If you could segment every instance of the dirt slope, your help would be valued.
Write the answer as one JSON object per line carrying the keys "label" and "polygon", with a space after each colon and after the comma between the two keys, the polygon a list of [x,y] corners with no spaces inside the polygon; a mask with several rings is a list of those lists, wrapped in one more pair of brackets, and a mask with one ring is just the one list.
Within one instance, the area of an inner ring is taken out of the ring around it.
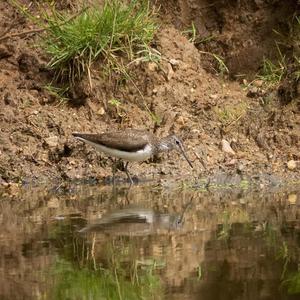
{"label": "dirt slope", "polygon": [[[275,28],[283,28],[296,9],[296,1],[289,1],[283,5],[281,1],[213,1],[179,1],[161,1],[161,25],[153,46],[161,52],[163,59],[160,65],[145,63],[132,66],[133,80],[116,87],[112,81],[98,77],[97,65],[93,74],[93,90],[88,90],[86,80],[80,84],[74,94],[80,100],[84,94],[85,103],[61,104],[44,87],[53,77],[46,67],[47,59],[34,45],[39,37],[35,34],[1,39],[7,33],[12,34],[30,29],[34,26],[5,1],[0,3],[0,182],[64,179],[96,178],[100,180],[111,174],[109,159],[94,152],[92,148],[74,140],[70,134],[75,131],[98,132],[127,127],[144,128],[162,136],[174,131],[183,138],[189,156],[196,167],[191,171],[186,162],[174,153],[167,155],[167,160],[132,165],[131,172],[142,178],[149,178],[170,175],[177,177],[198,178],[212,174],[226,173],[239,176],[240,180],[245,175],[277,174],[282,178],[298,178],[300,168],[300,125],[299,100],[295,99],[286,105],[280,104],[276,91],[267,93],[258,81],[249,90],[238,81],[225,79],[214,72],[215,61],[201,51],[214,51],[224,56],[232,78],[244,73],[249,80],[258,69],[265,54],[274,55],[274,39],[270,32]],[[206,45],[190,42],[181,32],[193,22],[202,36],[215,35],[214,41]],[[163,121],[156,127],[145,105]],[[222,139],[230,143],[234,152],[229,153],[222,149]],[[292,171],[286,167],[289,160],[296,161],[296,166]],[[110,103],[111,99],[118,99],[121,103],[118,108]]]}

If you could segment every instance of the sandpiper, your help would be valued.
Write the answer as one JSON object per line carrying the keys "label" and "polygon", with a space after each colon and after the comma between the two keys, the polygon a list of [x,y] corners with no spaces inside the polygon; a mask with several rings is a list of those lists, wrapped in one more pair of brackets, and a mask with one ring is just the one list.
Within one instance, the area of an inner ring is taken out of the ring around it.
{"label": "sandpiper", "polygon": [[[172,134],[160,139],[159,139],[153,134],[143,130],[127,129],[122,131],[110,132],[100,134],[78,133],[72,133],[75,138],[95,147],[97,151],[102,152],[109,156],[125,160],[126,162],[124,169],[131,184],[134,183],[128,171],[128,163],[136,161],[144,161],[148,159],[152,156],[162,152],[176,150],[182,154],[192,168],[193,167],[185,152],[182,142],[176,135]],[[116,169],[114,165],[113,170],[113,181]]]}

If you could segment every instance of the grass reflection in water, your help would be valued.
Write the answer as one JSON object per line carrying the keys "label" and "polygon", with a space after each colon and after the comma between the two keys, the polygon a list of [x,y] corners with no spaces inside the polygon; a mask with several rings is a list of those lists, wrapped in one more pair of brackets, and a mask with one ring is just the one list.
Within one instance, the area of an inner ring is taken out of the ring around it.
{"label": "grass reflection in water", "polygon": [[53,280],[52,288],[47,298],[54,299],[145,299],[159,299],[160,286],[159,277],[155,274],[155,270],[163,265],[156,264],[155,260],[141,261],[135,260],[131,262],[122,262],[121,256],[110,251],[109,258],[105,265],[97,267],[93,259],[87,260],[85,265],[82,267],[64,259],[59,258],[50,273],[50,275]]}

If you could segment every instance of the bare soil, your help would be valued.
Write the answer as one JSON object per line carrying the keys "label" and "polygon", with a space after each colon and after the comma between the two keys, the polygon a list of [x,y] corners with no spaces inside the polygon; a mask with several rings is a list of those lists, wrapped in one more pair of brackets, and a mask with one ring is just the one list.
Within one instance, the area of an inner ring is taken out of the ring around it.
{"label": "bare soil", "polygon": [[[258,79],[248,88],[244,83],[249,83],[259,70],[264,57],[274,58],[276,54],[274,30],[287,34],[289,21],[297,11],[297,1],[202,1],[156,1],[156,6],[160,5],[160,28],[152,45],[161,52],[163,59],[159,65],[152,63],[140,63],[131,67],[132,79],[117,85],[114,77],[110,80],[100,75],[99,66],[95,65],[92,75],[92,90],[87,80],[83,80],[72,93],[72,101],[62,104],[43,87],[52,80],[53,74],[46,68],[47,58],[37,47],[39,33],[14,36],[14,34],[37,28],[6,1],[0,1],[0,183],[32,181],[72,180],[94,178],[101,181],[111,174],[111,160],[95,151],[90,147],[74,140],[71,133],[76,131],[94,133],[129,127],[154,131],[159,137],[175,131],[183,139],[189,156],[194,165],[193,171],[184,160],[175,153],[168,154],[164,159],[132,165],[130,170],[140,178],[176,177],[189,179],[226,174],[242,180],[244,176],[277,178],[281,181],[298,179],[300,170],[300,108],[298,94],[298,83],[293,82],[281,87],[281,95],[293,95],[286,101],[282,102],[276,90],[266,90]],[[230,70],[229,78],[216,74],[216,61],[202,51],[221,54]],[[199,39],[192,43],[182,32],[191,26],[193,21],[201,38],[214,37],[210,43],[202,43]],[[162,120],[160,126],[155,126],[147,107]],[[233,152],[224,151],[222,140],[230,144]],[[292,160],[296,162],[296,168],[287,168],[287,162]],[[121,103],[118,108],[109,102],[117,98]],[[71,9],[72,0],[67,2],[71,5],[63,5],[60,9]]]}

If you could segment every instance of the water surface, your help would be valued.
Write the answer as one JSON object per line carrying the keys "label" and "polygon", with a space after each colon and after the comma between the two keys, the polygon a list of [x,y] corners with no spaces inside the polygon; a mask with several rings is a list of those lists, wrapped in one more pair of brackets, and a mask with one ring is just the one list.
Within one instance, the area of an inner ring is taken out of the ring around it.
{"label": "water surface", "polygon": [[25,188],[20,192],[8,193],[6,189],[0,192],[0,299],[213,299],[300,299],[300,193],[295,187],[274,191],[251,191],[244,189],[226,189],[206,191],[174,187],[138,186],[117,188],[94,186],[72,186],[65,188]]}

